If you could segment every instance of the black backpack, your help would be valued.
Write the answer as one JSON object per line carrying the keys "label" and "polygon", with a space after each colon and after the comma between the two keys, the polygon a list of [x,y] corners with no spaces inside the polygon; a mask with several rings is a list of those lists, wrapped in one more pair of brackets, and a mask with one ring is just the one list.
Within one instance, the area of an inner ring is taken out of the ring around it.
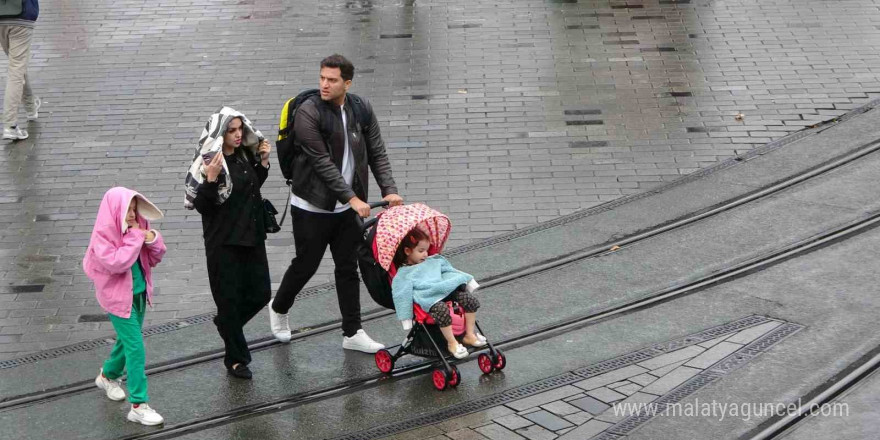
{"label": "black backpack", "polygon": [[[320,96],[319,89],[309,89],[301,92],[296,96],[286,101],[282,108],[279,124],[278,137],[276,143],[276,149],[281,172],[288,185],[290,185],[293,174],[293,162],[295,155],[294,122],[296,110],[307,100],[313,96]],[[369,125],[370,117],[363,99],[353,94],[347,94],[358,125],[357,131],[362,133],[364,128]],[[332,129],[332,122],[322,115],[321,122],[321,132],[325,142],[329,139]]]}

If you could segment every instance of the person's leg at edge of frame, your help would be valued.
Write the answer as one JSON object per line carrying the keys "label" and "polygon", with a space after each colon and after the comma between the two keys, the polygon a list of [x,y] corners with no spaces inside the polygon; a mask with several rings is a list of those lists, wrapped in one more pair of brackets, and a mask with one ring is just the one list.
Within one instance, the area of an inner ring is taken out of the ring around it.
{"label": "person's leg at edge of frame", "polygon": [[17,125],[17,113],[23,97],[33,100],[29,85],[26,84],[28,64],[29,64],[31,39],[33,34],[33,29],[27,26],[0,26],[0,42],[8,58],[8,69],[6,89],[4,93],[3,134],[4,139],[20,140],[28,137],[28,132]]}

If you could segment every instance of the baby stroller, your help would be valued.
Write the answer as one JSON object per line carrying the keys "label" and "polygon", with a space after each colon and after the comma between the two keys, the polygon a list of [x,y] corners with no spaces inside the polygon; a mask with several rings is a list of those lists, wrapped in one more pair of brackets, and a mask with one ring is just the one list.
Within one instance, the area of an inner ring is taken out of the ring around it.
{"label": "baby stroller", "polygon": [[[409,231],[418,226],[429,236],[431,243],[428,253],[433,255],[441,252],[448,237],[451,227],[449,220],[446,216],[423,204],[416,203],[390,208],[364,223],[364,241],[359,250],[359,264],[362,277],[372,298],[383,307],[394,309],[391,282],[397,271],[392,261],[399,244]],[[452,363],[455,359],[445,349],[445,339],[431,316],[418,305],[414,303],[414,323],[405,340],[393,355],[386,348],[375,353],[375,363],[382,373],[391,373],[397,360],[406,354],[437,359],[432,375],[433,386],[439,390],[457,386],[461,380],[458,370]],[[478,355],[478,366],[484,374],[503,369],[507,364],[503,353],[487,340],[486,351]],[[464,311],[455,302],[447,301],[453,323],[452,328],[456,337],[460,338],[465,332]],[[477,322],[476,329],[482,333]]]}

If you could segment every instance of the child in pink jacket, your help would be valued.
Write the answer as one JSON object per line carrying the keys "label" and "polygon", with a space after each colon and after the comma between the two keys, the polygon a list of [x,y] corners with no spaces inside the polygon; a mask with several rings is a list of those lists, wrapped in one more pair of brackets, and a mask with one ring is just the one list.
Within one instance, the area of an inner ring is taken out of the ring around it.
{"label": "child in pink jacket", "polygon": [[163,423],[165,419],[148,405],[147,380],[145,373],[145,356],[142,328],[146,304],[151,304],[153,286],[150,272],[161,260],[166,250],[162,237],[155,229],[150,229],[149,221],[162,218],[162,212],[141,194],[123,187],[115,187],[106,192],[100,205],[90,242],[83,261],[83,268],[86,274],[95,284],[97,301],[108,314],[117,335],[116,342],[108,359],[104,363],[95,381],[96,385],[105,391],[108,398],[117,401],[125,399],[125,394],[118,380],[127,369],[127,385],[132,406],[127,416],[127,420],[147,425],[157,425]]}

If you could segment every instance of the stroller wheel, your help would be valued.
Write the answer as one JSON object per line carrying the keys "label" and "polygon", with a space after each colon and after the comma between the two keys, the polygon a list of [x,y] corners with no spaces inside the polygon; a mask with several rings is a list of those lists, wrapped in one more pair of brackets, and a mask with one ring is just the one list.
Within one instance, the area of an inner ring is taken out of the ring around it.
{"label": "stroller wheel", "polygon": [[432,376],[432,381],[435,388],[440,391],[444,390],[447,386],[448,383],[447,378],[447,374],[445,370],[438,368],[433,371]]}
{"label": "stroller wheel", "polygon": [[379,370],[383,373],[389,373],[393,370],[394,366],[394,362],[392,357],[389,351],[385,349],[381,349],[375,353],[375,362]]}
{"label": "stroller wheel", "polygon": [[451,368],[447,374],[447,381],[449,386],[453,387],[457,387],[460,383],[461,378],[458,370],[456,366],[452,365]]}
{"label": "stroller wheel", "polygon": [[478,357],[478,365],[481,371],[485,374],[491,373],[494,369],[494,363],[488,354],[484,353],[480,353]]}
{"label": "stroller wheel", "polygon": [[501,350],[496,350],[496,353],[492,360],[493,365],[495,369],[500,371],[504,369],[506,365],[506,359]]}

